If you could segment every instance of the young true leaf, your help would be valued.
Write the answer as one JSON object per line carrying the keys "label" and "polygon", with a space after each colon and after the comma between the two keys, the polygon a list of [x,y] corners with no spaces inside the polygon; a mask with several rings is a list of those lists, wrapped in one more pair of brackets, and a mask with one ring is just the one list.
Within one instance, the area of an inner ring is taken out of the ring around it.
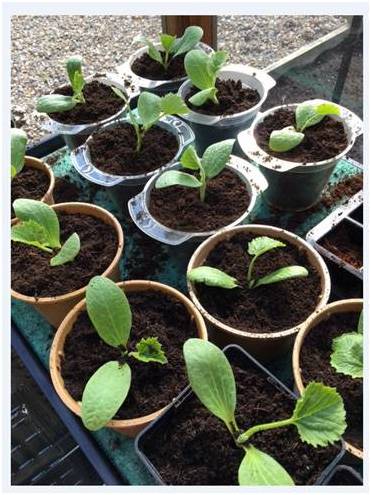
{"label": "young true leaf", "polygon": [[295,112],[296,127],[298,131],[302,131],[308,127],[312,126],[318,123],[323,120],[326,115],[340,115],[340,110],[339,106],[333,103],[329,102],[324,102],[320,103],[316,102],[312,102],[308,101],[310,102],[305,102],[298,105]]}
{"label": "young true leaf", "polygon": [[164,352],[162,349],[162,346],[157,337],[150,337],[146,338],[142,338],[136,345],[136,352],[130,352],[129,355],[140,361],[147,362],[156,362],[161,364],[165,364],[168,362]]}
{"label": "young true leaf", "polygon": [[70,96],[66,96],[55,94],[43,96],[37,100],[36,110],[41,113],[50,113],[67,111],[73,109],[77,105],[77,101],[73,99],[74,98]]}
{"label": "young true leaf", "polygon": [[66,67],[70,83],[73,89],[75,89],[74,82],[75,84],[75,75],[79,73],[82,77],[82,57],[77,55],[78,56],[73,56],[68,59],[66,63]]}
{"label": "young true leaf", "polygon": [[155,184],[156,189],[166,188],[166,187],[178,185],[193,188],[201,188],[201,182],[195,177],[189,174],[176,170],[172,170],[163,173],[157,180]]}
{"label": "young true leaf", "polygon": [[191,270],[187,276],[188,280],[193,283],[202,283],[208,286],[219,287],[227,289],[232,289],[238,287],[238,282],[235,278],[230,276],[224,272],[218,269],[211,267],[205,266],[201,266]]}
{"label": "young true leaf", "polygon": [[206,149],[201,160],[202,166],[206,174],[206,177],[210,179],[216,177],[225,167],[230,157],[234,145],[235,139],[229,139],[211,145]]}
{"label": "young true leaf", "polygon": [[173,57],[180,55],[189,51],[196,46],[198,42],[202,39],[203,34],[203,30],[198,26],[190,26],[185,29],[182,37],[178,39],[173,43],[170,49]]}
{"label": "young true leaf", "polygon": [[101,339],[109,345],[115,347],[122,346],[126,346],[129,337],[132,324],[132,316],[130,306],[125,294],[116,284],[107,278],[100,276],[95,276],[89,282],[86,293],[86,306],[89,317]]}
{"label": "young true leaf", "polygon": [[266,285],[276,283],[293,278],[307,277],[309,273],[305,267],[299,266],[287,266],[289,267],[284,267],[277,270],[257,280],[251,287],[255,288],[262,285]]}
{"label": "young true leaf", "polygon": [[110,361],[101,366],[91,377],[87,383],[84,390],[82,399],[81,412],[82,420],[85,427],[92,431],[96,431],[106,425],[108,421],[112,419],[126,399],[131,383],[131,371],[127,363],[122,365],[115,361]]}
{"label": "young true leaf", "polygon": [[11,240],[14,242],[19,242],[25,244],[34,246],[51,254],[52,250],[49,246],[48,241],[48,234],[44,228],[39,224],[33,220],[28,220],[14,225],[11,230]]}
{"label": "young true leaf", "polygon": [[50,266],[56,266],[61,265],[74,260],[80,250],[80,239],[77,233],[73,233],[65,242],[62,246],[60,251],[50,261]]}
{"label": "young true leaf", "polygon": [[280,130],[276,130],[271,132],[269,140],[269,147],[272,151],[279,152],[283,152],[288,151],[294,148],[300,144],[303,140],[305,136],[302,132],[297,132],[294,127],[287,127]]}
{"label": "young true leaf", "polygon": [[267,454],[259,450],[250,444],[245,450],[245,455],[239,467],[238,475],[239,485],[244,486],[288,486],[295,485],[291,477],[283,467],[273,458]]}
{"label": "young true leaf", "polygon": [[194,170],[199,170],[201,167],[201,161],[197,154],[197,153],[193,145],[189,146],[188,146],[181,156],[180,161],[183,167],[186,168]]}
{"label": "young true leaf", "polygon": [[17,174],[23,169],[25,157],[27,142],[27,136],[25,132],[21,129],[13,128],[11,131],[11,174],[13,178]]}
{"label": "young true leaf", "polygon": [[353,378],[363,378],[363,336],[361,333],[351,332],[342,335],[334,339],[332,344],[331,365],[338,372],[352,377]]}
{"label": "young true leaf", "polygon": [[161,112],[165,115],[180,115],[185,114],[189,112],[188,108],[180,96],[172,93],[168,93],[161,98],[160,103]]}
{"label": "young true leaf", "polygon": [[166,34],[165,33],[160,35],[160,41],[163,47],[166,52],[170,52],[171,49],[174,44],[174,42],[176,38],[177,37],[172,35]]}
{"label": "young true leaf", "polygon": [[204,52],[200,50],[191,50],[186,54],[184,61],[184,65],[187,75],[191,80],[193,85],[201,90],[205,90],[214,87],[214,74],[210,73],[209,68],[210,63],[210,59],[208,55]]}
{"label": "young true leaf", "polygon": [[252,256],[260,256],[266,252],[278,247],[284,247],[287,245],[282,242],[272,238],[265,236],[261,236],[255,238],[248,243],[248,253]]}
{"label": "young true leaf", "polygon": [[223,421],[231,432],[237,430],[234,414],[236,405],[236,387],[232,369],[222,350],[210,342],[193,338],[186,341],[183,347],[183,350],[189,381],[194,392],[205,407],[211,411],[214,415]]}
{"label": "young true leaf", "polygon": [[137,107],[140,118],[143,125],[145,129],[149,129],[155,122],[159,120],[161,112],[161,97],[149,92],[143,92],[138,99],[138,103]]}

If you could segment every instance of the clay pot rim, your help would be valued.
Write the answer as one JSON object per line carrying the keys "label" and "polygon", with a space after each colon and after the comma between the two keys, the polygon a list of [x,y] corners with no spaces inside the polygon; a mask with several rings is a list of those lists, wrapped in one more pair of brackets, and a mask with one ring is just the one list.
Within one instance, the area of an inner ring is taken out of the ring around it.
{"label": "clay pot rim", "polygon": [[[351,311],[353,309],[357,306],[363,307],[363,299],[359,298],[350,298],[352,299],[347,299],[335,301],[324,306],[316,311],[309,317],[296,337],[293,350],[292,359],[292,365],[295,384],[300,394],[301,394],[304,388],[301,371],[300,362],[300,352],[304,342],[305,338],[311,329],[313,328],[321,321],[329,315],[339,312],[339,313]],[[344,441],[346,449],[349,452],[359,459],[363,459],[363,450],[360,449],[349,443]]]}
{"label": "clay pot rim", "polygon": [[[331,281],[327,266],[322,258],[316,250],[303,239],[299,236],[284,229],[272,226],[257,224],[248,224],[233,227],[229,227],[222,229],[218,232],[204,241],[194,252],[189,262],[187,269],[187,274],[191,269],[196,268],[195,261],[199,254],[203,252],[205,260],[210,251],[206,248],[217,238],[223,239],[232,237],[237,233],[251,230],[256,232],[260,235],[272,235],[264,231],[268,230],[273,231],[274,235],[287,241],[292,240],[294,244],[300,244],[302,248],[311,253],[317,262],[317,266],[312,265],[318,272],[322,280],[323,285],[315,311],[324,306],[327,302],[330,294],[331,286]],[[188,289],[191,299],[199,311],[208,321],[219,329],[226,333],[230,333],[236,336],[244,338],[251,338],[255,340],[270,340],[279,339],[293,335],[299,331],[310,315],[300,323],[294,327],[277,332],[263,333],[255,333],[243,331],[230,326],[220,321],[206,311],[199,301],[193,284],[189,281],[187,276],[187,283]]]}
{"label": "clay pot rim", "polygon": [[[72,331],[73,325],[79,313],[86,308],[86,299],[82,299],[65,317],[59,327],[54,337],[50,351],[49,365],[52,382],[54,387],[61,399],[67,407],[77,415],[80,416],[81,409],[79,404],[70,394],[65,387],[63,379],[59,369],[59,359],[65,343],[60,341],[64,338]],[[153,290],[169,294],[182,303],[194,318],[198,333],[198,337],[208,341],[207,328],[202,316],[194,305],[186,296],[176,289],[170,286],[158,282],[146,280],[131,280],[115,283],[121,288],[125,288],[127,293],[134,292],[140,292],[148,290]],[[171,403],[162,408],[147,415],[130,419],[120,420],[111,420],[104,426],[116,429],[133,428],[133,427],[145,425],[160,415]]]}
{"label": "clay pot rim", "polygon": [[[112,222],[104,222],[113,226],[117,235],[117,248],[116,253],[110,264],[101,275],[104,276],[111,271],[116,264],[118,264],[122,254],[124,243],[124,236],[122,228],[116,217],[107,210],[94,204],[79,202],[67,202],[63,203],[59,203],[52,205],[48,205],[52,208],[58,211],[64,211],[68,212],[71,209],[78,213],[78,210],[81,205],[85,208],[87,207],[91,212],[100,211],[106,218],[110,218]],[[80,296],[85,292],[87,285],[74,291],[56,296],[40,297],[26,296],[12,289],[11,290],[11,296],[15,298],[31,304],[51,304],[66,301],[72,298]]]}

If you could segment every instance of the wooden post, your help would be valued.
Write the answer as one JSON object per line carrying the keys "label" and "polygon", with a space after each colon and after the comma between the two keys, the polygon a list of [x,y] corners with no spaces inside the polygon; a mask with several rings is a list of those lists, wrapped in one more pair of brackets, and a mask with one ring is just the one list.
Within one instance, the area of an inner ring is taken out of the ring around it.
{"label": "wooden post", "polygon": [[204,33],[202,41],[217,50],[217,16],[162,16],[162,28],[164,33],[180,36],[182,35],[186,27],[193,25],[198,25],[203,29]]}

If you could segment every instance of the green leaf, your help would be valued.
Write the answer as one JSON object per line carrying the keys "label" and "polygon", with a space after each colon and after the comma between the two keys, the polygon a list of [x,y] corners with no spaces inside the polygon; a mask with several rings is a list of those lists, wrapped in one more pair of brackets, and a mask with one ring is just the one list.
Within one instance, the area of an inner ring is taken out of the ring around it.
{"label": "green leaf", "polygon": [[129,337],[132,324],[132,316],[130,306],[125,294],[114,282],[107,278],[102,276],[95,276],[89,282],[86,293],[86,304],[88,315],[101,339],[106,343],[114,347],[122,346],[126,346]]}
{"label": "green leaf", "polygon": [[74,82],[73,87],[75,97],[76,96],[80,96],[85,85],[85,82],[82,74],[78,72],[75,72],[74,78]]}
{"label": "green leaf", "polygon": [[298,430],[301,440],[315,447],[320,446],[324,447],[339,440],[346,429],[345,412],[343,400],[335,388],[328,387],[320,383],[311,382],[305,388],[302,395],[298,400],[293,414],[292,419]]}
{"label": "green leaf", "polygon": [[36,108],[38,112],[43,113],[48,113],[61,112],[70,110],[76,106],[77,102],[74,98],[70,96],[66,96],[56,94],[43,96],[38,99]]}
{"label": "green leaf", "polygon": [[252,289],[262,285],[267,285],[280,282],[286,280],[294,278],[307,277],[309,273],[305,267],[292,265],[294,266],[289,266],[278,269],[271,273],[257,280],[252,285]]}
{"label": "green leaf", "polygon": [[186,55],[184,61],[184,65],[187,75],[191,80],[194,86],[202,90],[209,89],[214,86],[214,79],[213,74],[210,73],[209,68],[209,59],[208,55],[204,52],[200,50],[190,50]]}
{"label": "green leaf", "polygon": [[50,266],[57,266],[73,261],[75,257],[76,257],[80,250],[80,239],[77,233],[73,233],[66,241],[62,246],[60,251],[50,260]]}
{"label": "green leaf", "polygon": [[12,164],[11,167],[11,178],[14,178],[15,177],[17,173],[16,169]]}
{"label": "green leaf", "polygon": [[82,72],[82,57],[77,55],[78,56],[73,56],[69,58],[66,62],[66,67],[69,79],[72,87],[74,91],[78,92],[75,87],[75,83],[79,83],[81,78],[75,79],[76,75],[76,73],[80,74],[80,75],[83,81]]}
{"label": "green leaf", "polygon": [[13,206],[17,218],[22,221],[27,221],[31,220],[40,225],[45,230],[47,237],[47,245],[52,248],[60,248],[60,232],[59,221],[57,215],[53,209],[43,202],[30,199],[25,199],[21,198],[14,201]]}
{"label": "green leaf", "polygon": [[124,94],[122,90],[117,87],[113,86],[111,86],[112,91],[118,96],[126,103],[128,102],[128,98],[127,95]]}
{"label": "green leaf", "polygon": [[252,256],[260,256],[266,252],[278,247],[284,247],[287,245],[282,242],[272,238],[265,236],[261,236],[255,238],[248,243],[248,253]]}
{"label": "green leaf", "polygon": [[276,130],[271,132],[269,140],[269,147],[272,151],[279,152],[283,152],[288,151],[296,147],[302,142],[304,138],[304,134],[295,130],[294,127],[289,126],[280,130]]}
{"label": "green leaf", "polygon": [[48,245],[48,235],[43,227],[33,220],[30,220],[17,223],[11,228],[11,240],[14,242],[19,242],[24,244],[31,245],[48,252],[52,252],[52,250]]}
{"label": "green leaf", "polygon": [[358,323],[357,330],[358,333],[363,334],[363,309],[360,314]]}
{"label": "green leaf", "polygon": [[352,377],[353,378],[363,378],[363,335],[356,332],[352,332],[350,333],[344,334],[334,339],[332,344],[331,365],[338,372]]}
{"label": "green leaf", "polygon": [[149,129],[160,118],[161,110],[161,97],[149,92],[142,92],[138,99],[137,109],[141,120],[145,129]]}
{"label": "green leaf", "polygon": [[244,486],[290,486],[294,485],[294,481],[281,464],[280,464],[271,456],[259,450],[250,444],[246,449],[245,455],[239,467],[238,475],[239,485]]}
{"label": "green leaf", "polygon": [[129,355],[140,361],[145,362],[156,362],[161,364],[165,364],[168,362],[165,354],[163,350],[162,351],[162,346],[157,337],[149,337],[147,338],[142,338],[136,345],[137,352],[130,352]]}
{"label": "green leaf", "polygon": [[191,338],[186,341],[183,347],[183,351],[189,380],[191,386],[194,392],[203,405],[213,414],[224,422],[231,432],[235,426],[236,390],[235,380],[232,369],[224,353],[215,345],[210,342],[199,339]]}
{"label": "green leaf", "polygon": [[197,26],[188,26],[185,30],[182,36],[176,40],[172,47],[171,52],[173,53],[173,57],[177,56],[184,53],[188,52],[197,45],[197,43],[201,40],[203,35],[203,31],[201,27]]}
{"label": "green leaf", "polygon": [[164,188],[177,185],[187,187],[193,188],[197,188],[201,187],[201,182],[195,177],[187,173],[175,170],[173,170],[162,173],[155,183],[155,188],[158,189]]}
{"label": "green leaf", "polygon": [[216,52],[210,54],[209,59],[209,71],[214,77],[214,84],[218,72],[225,64],[228,59],[228,53],[224,51],[214,51]]}
{"label": "green leaf", "polygon": [[11,156],[12,178],[21,171],[24,165],[24,159],[26,151],[27,141],[27,136],[25,132],[21,129],[13,128],[11,131]]}
{"label": "green leaf", "polygon": [[206,101],[210,100],[214,102],[214,104],[217,100],[216,99],[217,90],[215,87],[213,87],[200,91],[195,94],[188,100],[192,105],[199,106],[203,105]]}
{"label": "green leaf", "polygon": [[201,266],[191,270],[187,275],[188,280],[193,283],[202,283],[208,286],[225,288],[226,289],[232,289],[238,287],[238,283],[237,279],[218,269],[211,267],[205,266]]}
{"label": "green leaf", "polygon": [[296,127],[299,131],[303,131],[306,128],[314,125],[318,123],[327,115],[340,115],[340,107],[335,104],[330,102],[316,103],[305,102],[298,105],[295,112]]}
{"label": "green leaf", "polygon": [[161,34],[160,37],[160,41],[163,47],[166,52],[170,52],[176,38],[176,36],[174,36],[167,34]]}
{"label": "green leaf", "polygon": [[206,149],[203,155],[201,162],[204,170],[208,179],[210,179],[218,175],[225,167],[230,157],[234,145],[235,139],[229,139],[211,145]]}
{"label": "green leaf", "polygon": [[122,365],[115,361],[110,361],[101,366],[90,378],[85,387],[82,398],[81,413],[83,423],[85,427],[92,431],[98,430],[106,425],[115,415],[125,400],[129,391],[131,382],[131,371],[127,363]]}
{"label": "green leaf", "polygon": [[177,115],[185,114],[189,112],[188,108],[181,97],[173,93],[169,93],[162,97],[160,102],[161,110],[165,115],[172,115],[179,114]]}
{"label": "green leaf", "polygon": [[189,145],[183,153],[180,159],[180,161],[183,167],[186,168],[194,170],[199,170],[201,167],[201,161],[193,145]]}

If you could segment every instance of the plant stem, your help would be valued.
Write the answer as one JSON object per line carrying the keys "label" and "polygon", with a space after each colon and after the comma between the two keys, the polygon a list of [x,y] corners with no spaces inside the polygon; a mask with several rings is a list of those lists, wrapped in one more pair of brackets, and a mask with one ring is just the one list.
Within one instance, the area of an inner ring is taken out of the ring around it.
{"label": "plant stem", "polygon": [[237,444],[243,444],[247,442],[255,433],[269,430],[287,426],[292,424],[293,422],[292,418],[282,420],[263,424],[254,426],[250,428],[239,436],[237,440]]}
{"label": "plant stem", "polygon": [[255,255],[250,262],[248,269],[247,279],[248,285],[249,289],[250,287],[250,283],[252,279],[252,272],[254,264],[258,256],[259,255]]}
{"label": "plant stem", "polygon": [[136,149],[136,153],[137,153],[141,150],[142,146],[142,140],[143,136],[142,132],[139,127],[140,126],[136,125],[134,127],[136,135],[137,140]]}
{"label": "plant stem", "polygon": [[200,199],[203,203],[205,201],[206,187],[206,175],[202,167],[200,169],[200,180],[201,184],[200,189]]}
{"label": "plant stem", "polygon": [[169,61],[169,52],[167,51],[165,51],[165,56],[164,60],[163,65],[166,71],[168,69]]}

